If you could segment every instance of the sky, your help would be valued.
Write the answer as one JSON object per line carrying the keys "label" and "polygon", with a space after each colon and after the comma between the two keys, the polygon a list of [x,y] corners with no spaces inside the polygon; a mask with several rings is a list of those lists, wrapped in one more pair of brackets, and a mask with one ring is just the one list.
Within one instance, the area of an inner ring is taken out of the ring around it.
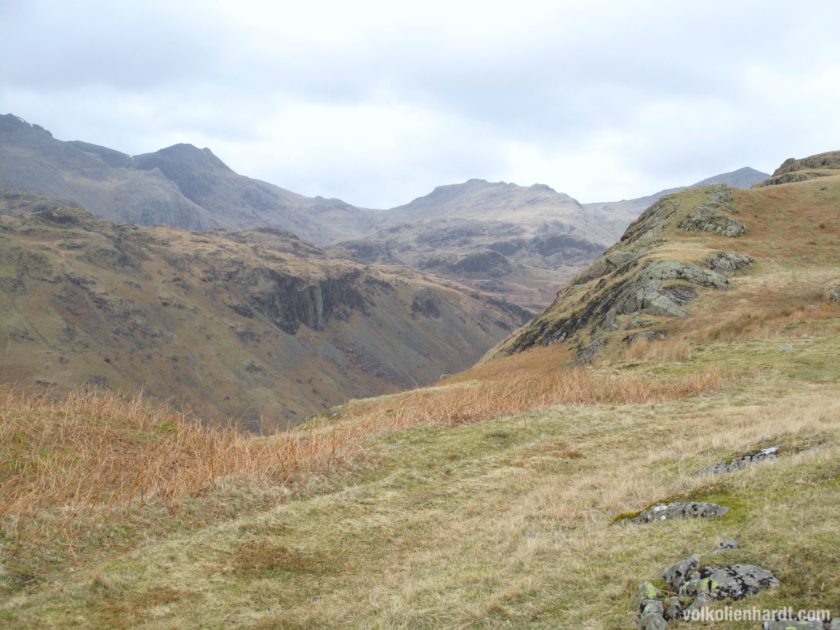
{"label": "sky", "polygon": [[638,197],[748,165],[771,173],[784,159],[840,149],[840,1],[711,0],[457,2],[381,2],[154,0],[131,2],[80,0],[0,0],[0,113],[12,113],[48,129],[60,140],[80,139],[139,155],[182,141],[209,148],[236,171],[311,196],[337,197],[357,206],[383,208],[403,204],[441,185],[477,178],[528,185],[541,182],[586,202]]}

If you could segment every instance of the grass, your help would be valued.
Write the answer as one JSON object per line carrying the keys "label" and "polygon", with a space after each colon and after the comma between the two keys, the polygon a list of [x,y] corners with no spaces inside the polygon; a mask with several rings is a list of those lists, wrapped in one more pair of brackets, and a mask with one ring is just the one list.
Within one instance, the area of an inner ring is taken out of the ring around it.
{"label": "grass", "polygon": [[[750,230],[736,248],[758,258],[753,268],[732,280],[728,291],[703,291],[684,319],[656,320],[666,338],[611,345],[594,368],[568,368],[573,352],[560,344],[480,364],[428,388],[349,403],[288,433],[257,437],[205,426],[139,399],[87,394],[58,400],[7,395],[0,400],[3,437],[0,625],[5,627],[494,628],[632,628],[634,596],[642,580],[657,581],[664,568],[697,552],[705,564],[754,563],[777,575],[782,586],[733,604],[737,607],[830,609],[839,616],[840,509],[840,307],[824,303],[824,287],[836,274],[836,185],[823,181],[736,193],[736,202]],[[723,518],[618,526],[615,519],[659,502],[686,499],[715,501],[731,508]],[[780,458],[725,475],[698,475],[707,466],[770,445],[780,445]],[[670,239],[668,256],[693,261],[711,249],[733,248],[731,240],[692,234],[683,242]],[[720,541],[735,538],[742,544],[722,554],[712,554]]]}

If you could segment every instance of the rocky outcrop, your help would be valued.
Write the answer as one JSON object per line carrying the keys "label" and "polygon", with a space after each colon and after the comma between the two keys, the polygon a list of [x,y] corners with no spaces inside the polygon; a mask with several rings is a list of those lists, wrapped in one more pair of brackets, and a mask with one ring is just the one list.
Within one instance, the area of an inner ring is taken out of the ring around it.
{"label": "rocky outcrop", "polygon": [[264,316],[286,333],[294,336],[302,324],[313,330],[324,330],[327,321],[332,317],[348,318],[352,311],[365,312],[366,300],[357,283],[361,275],[358,270],[313,282],[266,267],[249,268],[239,281],[247,288],[247,306],[255,312]]}
{"label": "rocky outcrop", "polygon": [[752,464],[764,461],[771,461],[777,458],[780,448],[779,446],[772,446],[759,450],[753,451],[724,462],[720,462],[701,470],[698,474],[702,475],[731,473],[742,469]]}
{"label": "rocky outcrop", "polygon": [[728,507],[712,503],[698,502],[676,502],[664,504],[658,504],[646,509],[634,516],[628,516],[616,522],[620,524],[632,523],[637,524],[644,524],[675,519],[700,518],[716,518],[724,515],[729,511]]}
{"label": "rocky outcrop", "polygon": [[766,589],[778,587],[780,583],[773,573],[758,565],[746,564],[733,564],[721,567],[701,566],[701,555],[695,554],[667,568],[662,573],[665,588],[659,589],[649,582],[642,583],[636,599],[638,608],[636,624],[638,628],[667,628],[669,621],[690,620],[712,601],[721,600],[739,600]]}
{"label": "rocky outcrop", "polygon": [[748,255],[736,252],[726,251],[718,251],[707,258],[704,262],[708,268],[718,273],[725,275],[730,275],[742,270],[754,263],[754,259]]}
{"label": "rocky outcrop", "polygon": [[680,229],[693,232],[706,232],[715,233],[730,237],[736,237],[746,233],[746,228],[745,224],[738,220],[724,214],[713,208],[702,206],[696,209],[683,220],[679,225]]}

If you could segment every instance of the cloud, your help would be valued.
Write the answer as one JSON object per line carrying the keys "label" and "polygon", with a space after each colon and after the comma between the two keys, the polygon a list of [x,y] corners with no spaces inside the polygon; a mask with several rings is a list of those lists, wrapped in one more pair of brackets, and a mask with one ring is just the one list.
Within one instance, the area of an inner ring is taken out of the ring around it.
{"label": "cloud", "polygon": [[800,12],[781,2],[672,2],[664,0],[625,2],[451,2],[401,3],[369,1],[309,3],[161,1],[128,4],[96,1],[8,0],[0,7],[1,108],[51,129],[60,139],[80,138],[137,154],[182,141],[210,147],[236,170],[303,193],[340,197],[359,205],[378,207],[402,204],[440,184],[476,177],[527,184],[541,181],[586,201],[637,196],[745,165],[771,170],[785,157],[839,148],[840,45],[833,31],[840,18],[840,4],[816,1]]}

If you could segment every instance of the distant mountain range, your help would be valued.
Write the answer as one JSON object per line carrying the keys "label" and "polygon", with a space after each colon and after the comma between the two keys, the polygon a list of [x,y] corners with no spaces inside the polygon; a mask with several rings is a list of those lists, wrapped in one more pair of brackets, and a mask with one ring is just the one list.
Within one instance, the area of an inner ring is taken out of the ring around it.
{"label": "distant mountain range", "polygon": [[[268,227],[290,232],[317,245],[329,246],[325,254],[362,263],[400,264],[444,276],[501,300],[508,300],[535,311],[550,303],[559,288],[596,258],[619,237],[628,224],[648,206],[680,187],[633,200],[582,204],[570,196],[539,184],[527,187],[475,179],[459,184],[442,186],[408,204],[385,211],[358,208],[337,199],[311,198],[235,173],[209,150],[182,143],[137,157],[82,141],[61,142],[41,127],[10,114],[0,117],[0,186],[70,201],[107,220],[143,225],[168,225],[199,231],[215,228],[246,229]],[[745,167],[695,184],[723,183],[737,187],[749,187],[769,176]]]}
{"label": "distant mountain range", "polygon": [[153,153],[131,156],[112,149],[83,142],[57,140],[46,130],[11,114],[0,117],[0,186],[71,201],[108,220],[144,225],[164,224],[194,230],[203,230],[216,227],[237,228],[271,227],[291,232],[318,245],[366,233],[374,228],[370,213],[335,199],[309,198],[261,181],[238,175],[208,149],[200,149],[188,144],[178,144]]}

